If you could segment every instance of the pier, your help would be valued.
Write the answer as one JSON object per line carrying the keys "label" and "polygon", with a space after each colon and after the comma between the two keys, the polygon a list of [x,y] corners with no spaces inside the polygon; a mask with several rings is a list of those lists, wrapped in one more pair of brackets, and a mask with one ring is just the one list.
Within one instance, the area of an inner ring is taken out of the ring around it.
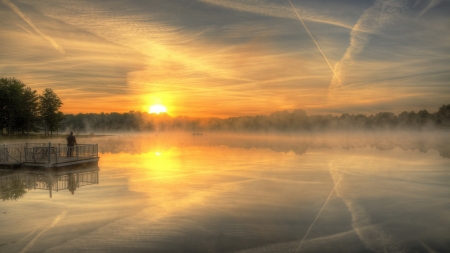
{"label": "pier", "polygon": [[57,169],[45,169],[23,170],[16,170],[4,171],[0,170],[0,199],[4,201],[7,200],[16,200],[20,198],[25,194],[31,190],[45,190],[49,192],[49,197],[52,198],[53,193],[65,190],[69,190],[73,195],[77,189],[81,187],[95,184],[99,184],[99,168],[94,166],[93,167],[87,168]]}
{"label": "pier", "polygon": [[3,167],[15,168],[24,167],[37,167],[52,168],[93,163],[97,163],[99,159],[98,154],[98,144],[80,144],[69,148],[66,144],[47,142],[49,143],[30,143],[8,144],[0,144],[0,166]]}

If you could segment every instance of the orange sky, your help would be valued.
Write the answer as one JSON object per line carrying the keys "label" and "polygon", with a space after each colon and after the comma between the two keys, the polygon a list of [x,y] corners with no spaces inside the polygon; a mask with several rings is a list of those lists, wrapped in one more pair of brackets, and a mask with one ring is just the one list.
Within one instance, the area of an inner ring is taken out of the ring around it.
{"label": "orange sky", "polygon": [[450,16],[450,4],[445,1],[399,1],[395,0],[359,1],[291,1],[279,2],[232,0],[170,1],[154,0],[145,2],[135,1],[28,1],[0,0],[0,59],[0,76],[17,78],[39,92],[48,87],[53,89],[63,101],[62,111],[66,113],[147,111],[151,104],[164,104],[172,116],[226,117],[231,116],[265,114],[281,110],[304,109],[308,114],[373,113],[381,111],[398,112],[425,109],[433,112],[450,101],[450,58],[448,51]]}

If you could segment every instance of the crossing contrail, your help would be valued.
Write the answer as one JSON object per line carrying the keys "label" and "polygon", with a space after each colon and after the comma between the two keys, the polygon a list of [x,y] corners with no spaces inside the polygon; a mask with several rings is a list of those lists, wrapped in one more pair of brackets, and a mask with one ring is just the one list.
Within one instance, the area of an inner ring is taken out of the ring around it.
{"label": "crossing contrail", "polygon": [[334,186],[324,204],[322,207],[319,211],[312,223],[308,229],[304,236],[300,242],[299,246],[298,247],[295,252],[296,253],[297,253],[299,249],[300,249],[303,242],[309,233],[311,229],[320,215],[326,205],[331,197],[333,192],[334,192],[337,186],[342,178],[342,174],[339,179]]}
{"label": "crossing contrail", "polygon": [[62,54],[66,53],[65,52],[65,50],[51,38],[46,35],[39,29],[36,26],[23,12],[21,12],[19,8],[10,1],[8,0],[3,0],[3,3],[9,7],[26,22],[31,27],[40,35],[45,39],[48,40],[51,45]]}
{"label": "crossing contrail", "polygon": [[301,17],[292,3],[291,0],[288,0],[294,11],[299,19],[310,36],[313,41],[324,58],[326,62],[331,70],[334,76],[339,82],[344,90],[345,92],[345,89],[339,78],[335,72],[333,68],[329,62],[325,54],[321,49],[319,45],[309,30]]}

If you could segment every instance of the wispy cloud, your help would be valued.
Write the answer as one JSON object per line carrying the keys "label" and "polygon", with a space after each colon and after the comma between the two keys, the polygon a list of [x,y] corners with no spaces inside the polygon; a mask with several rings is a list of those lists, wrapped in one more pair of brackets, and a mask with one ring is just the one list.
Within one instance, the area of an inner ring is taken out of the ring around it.
{"label": "wispy cloud", "polygon": [[330,88],[336,87],[341,85],[345,78],[345,70],[348,65],[352,64],[355,57],[364,50],[364,49],[369,42],[369,34],[361,31],[368,31],[377,32],[391,22],[395,15],[405,8],[407,2],[404,0],[377,0],[374,5],[365,11],[361,16],[350,33],[350,44],[341,60],[335,65],[334,70],[336,74],[331,81]]}
{"label": "wispy cloud", "polygon": [[[0,74],[20,79],[39,92],[45,87],[52,87],[64,101],[63,113],[144,110],[154,101],[165,104],[173,115],[208,116],[224,117],[242,115],[266,114],[278,110],[306,109],[308,113],[374,112],[382,108],[386,110],[431,110],[444,103],[448,85],[448,36],[445,29],[449,19],[446,13],[447,4],[443,1],[422,0],[415,6],[406,0],[344,1],[309,1],[291,0],[312,36],[305,31],[288,1],[250,0],[216,0],[182,1],[151,0],[145,4],[140,0],[112,1],[107,4],[100,0],[80,1],[55,0],[25,1],[0,0],[0,42]],[[53,49],[64,44],[65,57],[60,57]],[[337,78],[347,87],[345,95],[329,96],[343,90]],[[419,94],[425,102],[410,109]],[[335,71],[335,83],[329,84]],[[397,102],[405,106],[400,108],[395,106]]]}
{"label": "wispy cloud", "polygon": [[[291,8],[289,5],[277,3],[277,4],[270,2],[262,0],[242,1],[244,0],[199,0],[203,2],[208,3],[227,8],[273,17],[284,18],[297,19],[296,15],[292,13]],[[345,28],[349,29],[353,29],[352,25],[347,21],[330,16],[321,14],[311,9],[303,8],[301,14],[301,16],[306,20],[312,22],[322,23]]]}
{"label": "wispy cloud", "polygon": [[65,51],[62,46],[61,46],[51,38],[43,33],[40,29],[38,29],[36,25],[23,13],[20,10],[17,6],[10,1],[8,0],[3,0],[3,3],[13,10],[17,15],[18,15],[40,35],[45,39],[57,50],[62,54],[66,53],[65,52]]}

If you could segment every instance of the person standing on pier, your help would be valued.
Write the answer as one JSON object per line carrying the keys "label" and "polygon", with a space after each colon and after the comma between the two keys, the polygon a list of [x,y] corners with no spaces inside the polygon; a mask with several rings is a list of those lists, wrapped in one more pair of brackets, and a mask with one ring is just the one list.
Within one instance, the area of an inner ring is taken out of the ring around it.
{"label": "person standing on pier", "polygon": [[67,152],[67,157],[71,157],[73,156],[73,152],[74,146],[75,145],[77,144],[75,136],[74,137],[73,132],[70,132],[70,135],[67,137],[66,137],[68,149]]}

